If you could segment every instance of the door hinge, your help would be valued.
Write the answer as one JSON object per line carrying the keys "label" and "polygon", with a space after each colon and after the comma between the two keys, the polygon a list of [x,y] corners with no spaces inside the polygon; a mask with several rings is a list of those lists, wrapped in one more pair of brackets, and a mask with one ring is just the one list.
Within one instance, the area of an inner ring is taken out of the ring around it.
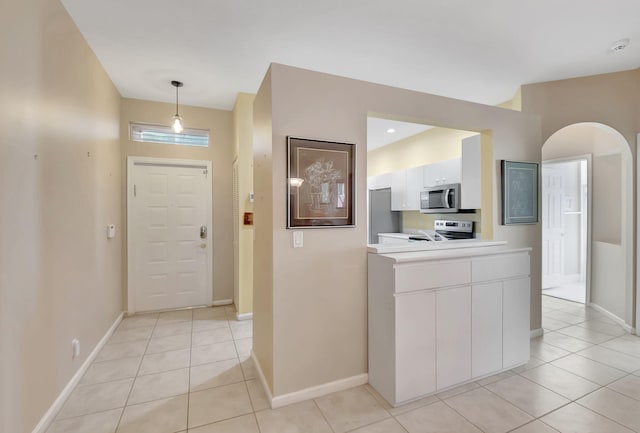
{"label": "door hinge", "polygon": [[204,168],[203,173],[205,176],[206,178],[208,175],[208,169],[205,169]]}
{"label": "door hinge", "polygon": [[133,194],[135,198],[137,194],[137,188],[135,184],[133,186]]}

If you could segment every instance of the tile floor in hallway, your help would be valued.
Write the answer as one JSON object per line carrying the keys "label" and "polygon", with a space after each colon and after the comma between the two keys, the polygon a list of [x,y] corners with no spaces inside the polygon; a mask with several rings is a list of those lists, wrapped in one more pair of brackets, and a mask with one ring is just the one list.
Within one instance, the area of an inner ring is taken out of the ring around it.
{"label": "tile floor in hallway", "polygon": [[544,296],[542,304],[545,336],[531,341],[531,361],[526,365],[395,409],[385,403],[369,385],[362,386],[274,410],[269,408],[249,356],[252,340],[252,321],[237,322],[230,306],[135,316],[124,319],[68,400],[47,433],[236,433],[430,433],[440,432],[595,433],[640,432],[640,338],[625,333],[619,326],[596,311],[570,302]]}

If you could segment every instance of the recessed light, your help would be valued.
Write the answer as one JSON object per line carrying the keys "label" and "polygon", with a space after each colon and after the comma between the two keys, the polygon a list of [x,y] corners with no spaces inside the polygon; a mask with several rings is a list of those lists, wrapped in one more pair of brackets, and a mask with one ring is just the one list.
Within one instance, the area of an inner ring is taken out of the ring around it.
{"label": "recessed light", "polygon": [[610,48],[611,52],[618,52],[623,50],[629,45],[630,41],[630,39],[626,38],[628,39],[622,39],[615,42],[614,43]]}
{"label": "recessed light", "polygon": [[390,128],[386,130],[387,133],[392,134],[396,132],[396,130],[392,128]]}

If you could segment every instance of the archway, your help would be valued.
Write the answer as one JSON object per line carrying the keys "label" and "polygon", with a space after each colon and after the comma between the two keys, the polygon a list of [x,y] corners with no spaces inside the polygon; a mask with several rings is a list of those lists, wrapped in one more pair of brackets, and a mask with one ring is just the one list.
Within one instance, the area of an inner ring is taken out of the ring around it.
{"label": "archway", "polygon": [[591,213],[592,217],[587,228],[587,283],[590,287],[590,306],[604,314],[630,331],[634,322],[633,287],[633,165],[631,152],[627,141],[618,131],[604,124],[588,122],[570,125],[559,130],[546,141],[542,149],[542,161],[567,160],[590,155],[592,163]]}

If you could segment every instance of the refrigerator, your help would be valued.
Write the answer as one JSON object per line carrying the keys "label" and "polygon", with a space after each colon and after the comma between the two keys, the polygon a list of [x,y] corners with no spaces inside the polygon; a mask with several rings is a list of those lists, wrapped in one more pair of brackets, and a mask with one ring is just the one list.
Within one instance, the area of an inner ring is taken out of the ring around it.
{"label": "refrigerator", "polygon": [[401,211],[391,211],[391,188],[382,188],[384,189],[369,190],[369,243],[378,243],[378,233],[398,233],[402,232],[402,226]]}

